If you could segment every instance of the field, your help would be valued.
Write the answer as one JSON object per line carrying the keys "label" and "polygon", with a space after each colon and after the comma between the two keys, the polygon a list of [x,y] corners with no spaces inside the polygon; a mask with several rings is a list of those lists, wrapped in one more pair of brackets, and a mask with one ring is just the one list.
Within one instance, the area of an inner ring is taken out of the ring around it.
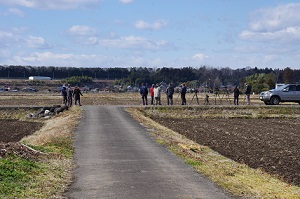
{"label": "field", "polygon": [[[18,104],[16,108],[12,107],[2,107],[0,110],[0,123],[1,127],[0,134],[0,198],[62,198],[62,194],[66,189],[72,178],[71,171],[73,166],[72,163],[73,152],[72,143],[72,132],[78,120],[80,114],[79,107],[75,107],[50,119],[42,118],[31,119],[26,117],[28,114],[37,112],[37,107],[19,107],[23,104]],[[33,103],[29,105],[35,106]]]}
{"label": "field", "polygon": [[[300,106],[292,104],[273,106],[266,106],[256,98],[259,96],[252,96],[252,106],[244,105],[242,95],[239,107],[232,105],[232,95],[229,100],[225,96],[216,97],[212,95],[210,99],[210,105],[204,105],[204,95],[199,95],[199,106],[193,94],[187,94],[187,101],[189,106],[141,106],[141,100],[138,93],[83,93],[82,105],[123,105],[137,109],[140,119],[142,115],[153,121],[148,128],[153,129],[161,125],[183,136],[179,139],[187,138],[200,145],[196,147],[193,145],[177,144],[182,141],[163,139],[165,131],[160,129],[155,133],[156,139],[161,140],[170,150],[174,151],[179,145],[184,153],[179,152],[179,156],[185,156],[187,152],[189,158],[197,156],[196,160],[186,161],[192,165],[210,167],[204,159],[204,148],[208,147],[223,156],[240,164],[258,170],[259,175],[269,174],[271,180],[255,180],[251,183],[245,180],[251,176],[245,171],[244,182],[234,178],[238,176],[237,168],[244,168],[244,166],[233,166],[233,163],[225,159],[220,162],[213,160],[219,169],[205,171],[199,170],[221,186],[235,195],[249,198],[300,198],[300,162],[299,147],[300,136],[298,128],[300,113]],[[28,135],[40,128],[42,123],[19,120],[18,109],[1,110],[1,126],[6,126],[0,131],[1,137],[0,142],[17,141],[24,135]],[[39,93],[14,94],[0,93],[0,106],[48,106],[61,104],[61,97],[58,93]],[[279,179],[274,183],[275,188],[266,188],[267,181],[273,182],[273,179]],[[226,171],[226,178],[215,179],[218,173]],[[176,105],[180,105],[180,100],[175,93],[174,100]],[[230,177],[234,185],[224,185],[225,181],[229,182],[228,177]],[[230,162],[229,166],[221,169],[220,164]],[[266,184],[261,185],[258,181],[262,181]],[[28,112],[30,110],[22,110],[22,113]],[[165,95],[162,100],[165,105]],[[142,119],[140,123],[146,123]],[[281,181],[284,185],[279,185]],[[284,195],[288,193],[292,195]]]}
{"label": "field", "polygon": [[[33,105],[38,106],[46,106],[60,104],[62,103],[62,98],[60,93],[56,93],[43,91],[44,92],[28,93],[20,92],[16,93],[8,92],[0,92],[0,106],[29,106]],[[100,93],[83,93],[81,100],[83,105],[142,105],[142,101],[139,93],[113,93],[104,92]],[[209,94],[209,105],[233,105],[233,96],[231,95],[228,97],[221,94],[218,97],[213,94]],[[186,97],[187,99],[187,105],[204,105],[205,99],[205,94],[197,94],[198,98],[198,104],[196,97],[194,93],[188,93]],[[258,95],[252,95],[251,100],[253,105],[265,105],[260,101],[258,99]],[[174,96],[174,105],[181,105],[181,100],[179,94],[175,92]],[[161,101],[163,106],[167,104],[166,100],[166,96],[162,93]],[[246,105],[243,94],[240,98],[240,105]],[[148,96],[148,104],[150,104],[150,96]]]}
{"label": "field", "polygon": [[[147,110],[148,115],[155,121],[173,130],[202,145],[207,146],[225,156],[233,160],[247,165],[252,168],[259,168],[271,174],[278,176],[286,182],[300,186],[300,175],[299,171],[300,165],[300,145],[298,144],[300,141],[299,125],[300,109],[290,110],[290,108],[246,108],[221,107],[212,109],[206,107],[202,108],[195,107],[185,110],[153,110],[151,109]],[[187,115],[183,118],[181,115]]]}
{"label": "field", "polygon": [[17,120],[0,120],[0,124],[1,128],[0,129],[0,133],[1,137],[0,138],[0,142],[16,142],[20,141],[23,137],[27,136],[38,130],[42,127],[42,124],[41,123],[22,121],[24,122],[21,122]]}

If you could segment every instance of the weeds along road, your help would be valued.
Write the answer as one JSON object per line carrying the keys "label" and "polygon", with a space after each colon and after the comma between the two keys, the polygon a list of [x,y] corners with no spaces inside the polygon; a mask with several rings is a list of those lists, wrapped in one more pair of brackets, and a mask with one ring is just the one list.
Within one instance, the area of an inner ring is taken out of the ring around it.
{"label": "weeds along road", "polygon": [[65,194],[67,198],[95,198],[99,199],[104,198],[127,199],[169,199],[173,199],[180,198],[185,199],[200,198],[215,199],[232,198],[212,183],[197,173],[189,166],[154,140],[144,127],[130,117],[130,115],[124,111],[122,107],[112,106],[83,106],[84,111],[83,116],[76,131],[75,140],[75,162],[77,166],[74,172],[74,182],[71,186],[69,192]]}

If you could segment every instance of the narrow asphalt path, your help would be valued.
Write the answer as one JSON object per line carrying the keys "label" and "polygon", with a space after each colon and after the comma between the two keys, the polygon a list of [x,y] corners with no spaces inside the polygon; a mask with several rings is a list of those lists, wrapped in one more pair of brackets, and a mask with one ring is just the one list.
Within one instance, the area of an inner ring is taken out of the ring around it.
{"label": "narrow asphalt path", "polygon": [[80,123],[76,131],[75,146],[75,163],[78,165],[74,172],[75,177],[74,182],[66,196],[67,198],[90,199],[95,198],[100,199],[104,198],[123,199],[195,199],[199,198],[204,199],[219,199],[232,198],[208,180],[197,173],[189,166],[162,146],[156,143],[147,130],[134,120],[124,111],[122,107],[112,106],[84,106],[84,113]]}

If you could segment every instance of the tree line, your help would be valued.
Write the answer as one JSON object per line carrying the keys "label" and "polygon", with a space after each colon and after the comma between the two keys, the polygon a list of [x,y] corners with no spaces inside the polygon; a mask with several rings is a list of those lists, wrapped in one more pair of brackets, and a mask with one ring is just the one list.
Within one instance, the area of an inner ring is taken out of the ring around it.
{"label": "tree line", "polygon": [[143,82],[149,85],[163,82],[176,84],[187,83],[190,88],[197,88],[203,86],[211,88],[236,85],[243,87],[245,82],[252,84],[252,88],[257,92],[274,88],[276,83],[298,83],[300,80],[300,70],[290,69],[292,68],[278,69],[266,68],[262,69],[249,67],[238,69],[232,69],[228,67],[224,68],[217,68],[205,66],[197,67],[169,68],[168,67],[158,68],[135,67],[129,68],[81,68],[71,67],[37,66],[16,66],[12,65],[8,66],[0,66],[0,78],[5,78],[28,79],[29,76],[47,76],[52,78],[61,80],[73,77],[88,77],[94,79],[102,79],[115,80],[115,84],[126,86],[129,85],[139,87]]}

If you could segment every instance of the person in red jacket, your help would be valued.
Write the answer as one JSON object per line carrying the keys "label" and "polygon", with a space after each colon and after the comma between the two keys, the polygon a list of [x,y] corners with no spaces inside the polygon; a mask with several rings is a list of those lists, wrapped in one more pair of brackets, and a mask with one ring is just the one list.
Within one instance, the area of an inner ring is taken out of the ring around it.
{"label": "person in red jacket", "polygon": [[150,89],[151,103],[152,106],[154,103],[154,85],[153,83]]}

